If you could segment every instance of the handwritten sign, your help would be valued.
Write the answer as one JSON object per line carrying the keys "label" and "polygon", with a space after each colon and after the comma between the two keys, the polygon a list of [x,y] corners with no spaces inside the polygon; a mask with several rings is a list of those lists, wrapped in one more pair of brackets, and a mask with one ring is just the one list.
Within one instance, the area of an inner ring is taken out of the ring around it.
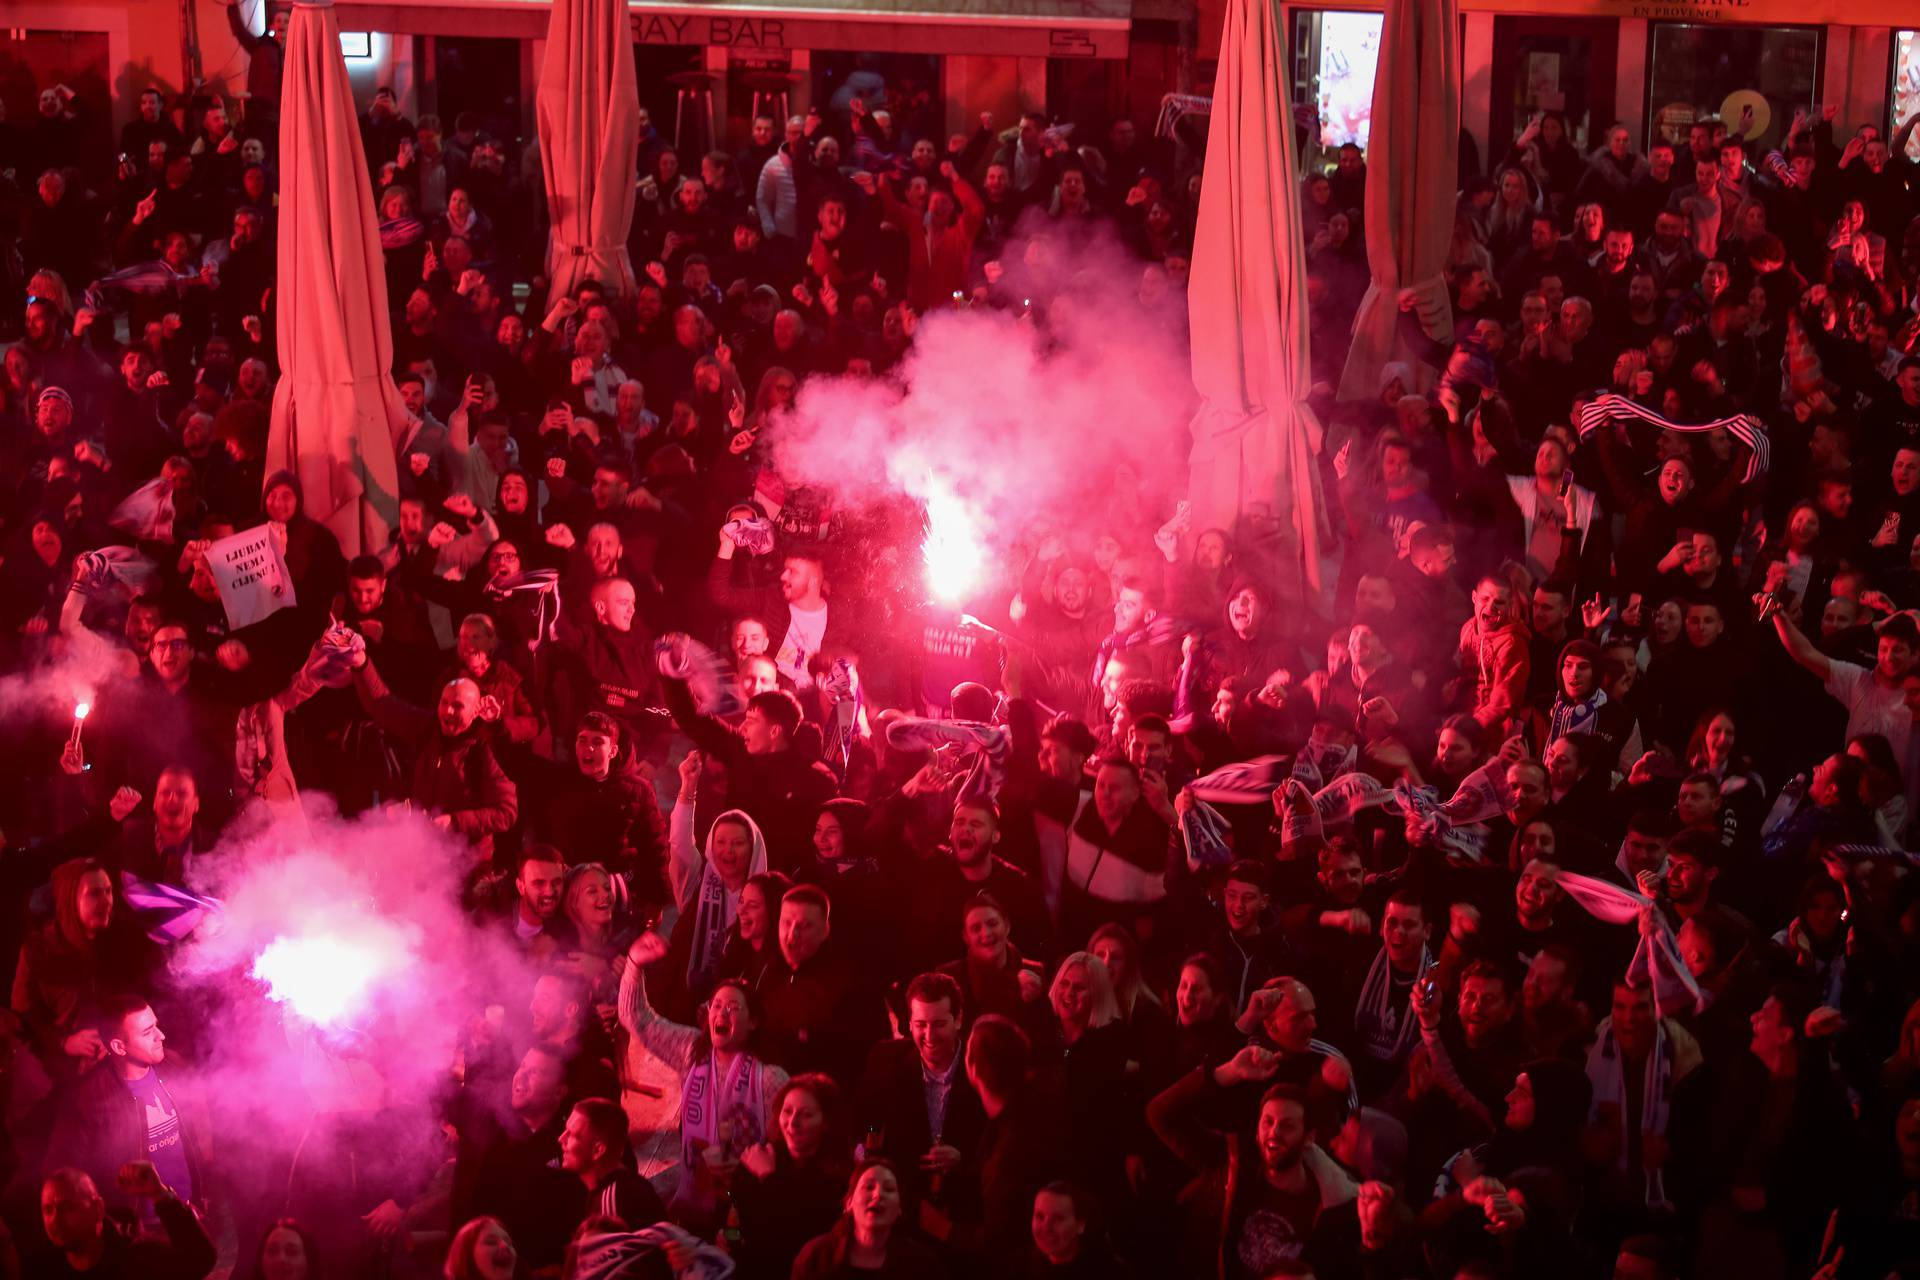
{"label": "handwritten sign", "polygon": [[212,543],[206,550],[207,561],[231,628],[237,631],[296,603],[295,590],[278,541],[274,538],[269,524],[263,524]]}

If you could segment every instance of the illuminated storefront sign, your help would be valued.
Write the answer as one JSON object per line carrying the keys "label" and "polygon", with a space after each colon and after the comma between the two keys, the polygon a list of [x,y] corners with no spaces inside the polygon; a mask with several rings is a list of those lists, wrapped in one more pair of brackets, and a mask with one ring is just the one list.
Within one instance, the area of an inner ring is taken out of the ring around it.
{"label": "illuminated storefront sign", "polygon": [[[748,4],[659,4],[634,2],[630,7],[635,40],[645,45],[720,46],[745,53],[799,49],[972,54],[1064,58],[1125,58],[1132,0],[846,0],[756,0]],[[340,22],[357,29],[428,35],[474,35],[535,39],[545,36],[549,5],[542,0],[338,0]]]}

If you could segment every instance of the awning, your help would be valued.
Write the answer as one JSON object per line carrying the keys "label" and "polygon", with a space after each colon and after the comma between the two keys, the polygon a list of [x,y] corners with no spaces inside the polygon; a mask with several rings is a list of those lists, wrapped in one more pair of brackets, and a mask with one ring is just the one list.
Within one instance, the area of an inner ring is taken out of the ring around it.
{"label": "awning", "polygon": [[[814,0],[761,0],[740,4],[662,4],[629,0],[635,38],[641,44],[715,46],[760,53],[793,49],[1107,59],[1125,58],[1134,0],[864,0],[858,9]],[[337,0],[342,27],[409,35],[468,36],[539,39],[546,35],[548,0]]]}

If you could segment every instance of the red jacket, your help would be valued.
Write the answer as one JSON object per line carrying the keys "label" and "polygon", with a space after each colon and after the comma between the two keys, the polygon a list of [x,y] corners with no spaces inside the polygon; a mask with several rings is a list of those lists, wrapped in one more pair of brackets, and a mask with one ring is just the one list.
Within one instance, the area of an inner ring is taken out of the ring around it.
{"label": "red jacket", "polygon": [[1530,664],[1529,636],[1524,626],[1515,620],[1483,635],[1476,618],[1470,618],[1461,626],[1458,649],[1458,663],[1463,679],[1473,680],[1472,716],[1484,727],[1493,729],[1526,712]]}
{"label": "red jacket", "polygon": [[974,242],[984,221],[985,207],[976,192],[963,178],[953,183],[953,193],[959,205],[959,217],[942,231],[931,231],[924,215],[913,210],[896,196],[890,181],[882,181],[878,187],[886,220],[899,227],[907,239],[909,268],[907,302],[922,315],[934,307],[948,305],[952,294],[965,289]]}

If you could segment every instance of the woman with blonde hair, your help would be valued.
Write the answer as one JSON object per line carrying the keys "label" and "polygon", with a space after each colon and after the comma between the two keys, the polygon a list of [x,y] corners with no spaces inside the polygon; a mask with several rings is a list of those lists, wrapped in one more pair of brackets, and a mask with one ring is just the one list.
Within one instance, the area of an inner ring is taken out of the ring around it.
{"label": "woman with blonde hair", "polygon": [[1149,1149],[1144,1123],[1144,1101],[1136,1085],[1143,1075],[1106,966],[1096,954],[1084,951],[1066,956],[1057,970],[1049,993],[1063,1058],[1063,1091],[1069,1148],[1075,1155],[1076,1175],[1086,1180],[1106,1204],[1121,1206],[1130,1192],[1124,1175],[1130,1158]]}

